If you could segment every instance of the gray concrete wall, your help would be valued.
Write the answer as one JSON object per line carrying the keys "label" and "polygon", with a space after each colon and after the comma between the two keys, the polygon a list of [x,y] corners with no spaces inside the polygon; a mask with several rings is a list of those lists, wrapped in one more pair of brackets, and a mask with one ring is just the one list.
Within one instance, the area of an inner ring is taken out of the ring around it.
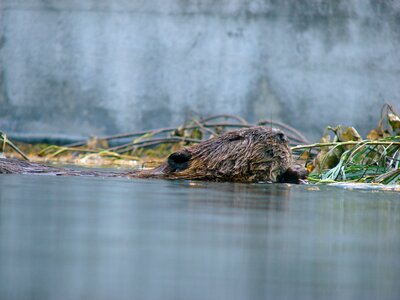
{"label": "gray concrete wall", "polygon": [[388,100],[400,109],[400,1],[314,0],[203,0],[0,0],[0,129],[10,133],[81,136],[92,134],[101,135],[179,124],[192,116],[204,116],[217,113],[239,114],[250,120],[272,118],[286,122],[302,130],[312,139],[318,138],[326,125],[341,123],[357,126],[363,134],[377,123],[381,105]]}

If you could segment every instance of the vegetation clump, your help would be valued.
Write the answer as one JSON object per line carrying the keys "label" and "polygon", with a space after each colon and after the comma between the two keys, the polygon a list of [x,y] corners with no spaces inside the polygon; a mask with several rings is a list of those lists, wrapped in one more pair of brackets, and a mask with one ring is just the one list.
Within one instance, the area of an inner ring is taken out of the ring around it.
{"label": "vegetation clump", "polygon": [[[311,172],[307,179],[312,182],[323,182],[327,183],[338,182],[393,184],[400,184],[400,170],[399,166],[400,158],[400,118],[392,106],[386,104],[382,109],[379,123],[377,128],[371,130],[366,139],[362,139],[360,135],[355,128],[338,126],[334,128],[328,126],[325,131],[324,135],[319,143],[308,145],[302,145],[291,147],[293,151],[307,149],[300,155],[308,159],[307,167]],[[309,159],[310,155],[311,149],[319,149],[318,153],[313,159]],[[334,136],[331,142],[331,135]]]}

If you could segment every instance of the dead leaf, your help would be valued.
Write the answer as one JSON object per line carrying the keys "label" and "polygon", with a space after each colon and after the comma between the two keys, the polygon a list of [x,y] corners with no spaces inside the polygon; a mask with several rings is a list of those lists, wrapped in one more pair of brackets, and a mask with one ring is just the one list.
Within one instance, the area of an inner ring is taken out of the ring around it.
{"label": "dead leaf", "polygon": [[[342,148],[340,148],[336,147],[333,151],[332,149],[331,151],[332,147],[322,147],[316,158],[314,160],[313,164],[315,168],[320,173],[323,169],[335,167],[339,161],[340,157],[343,152]],[[326,132],[328,132],[328,129],[333,129],[328,127],[325,131],[324,136],[321,138],[320,143],[329,143],[330,141],[330,135]],[[339,129],[341,128],[336,127],[335,130]]]}
{"label": "dead leaf", "polygon": [[339,136],[339,139],[344,142],[349,141],[361,141],[362,139],[360,135],[354,127],[347,127],[341,132],[341,136]]}
{"label": "dead leaf", "polygon": [[399,116],[392,113],[388,113],[387,115],[388,117],[388,121],[392,129],[395,134],[399,134],[400,132],[400,118]]}
{"label": "dead leaf", "polygon": [[380,134],[377,129],[373,129],[368,133],[367,138],[368,139],[372,141],[377,140],[381,138],[380,135]]}
{"label": "dead leaf", "polygon": [[305,161],[307,161],[310,157],[310,153],[309,151],[305,151],[299,156],[298,160]]}
{"label": "dead leaf", "polygon": [[96,136],[92,136],[88,139],[87,144],[88,149],[93,149],[91,150],[100,149],[105,149],[109,147],[107,140],[101,139]]}

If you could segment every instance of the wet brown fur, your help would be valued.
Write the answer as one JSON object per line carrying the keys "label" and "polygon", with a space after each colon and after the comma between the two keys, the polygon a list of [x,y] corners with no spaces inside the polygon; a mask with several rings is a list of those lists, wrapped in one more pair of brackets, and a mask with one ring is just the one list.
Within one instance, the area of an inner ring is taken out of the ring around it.
{"label": "wet brown fur", "polygon": [[287,138],[280,130],[261,126],[227,132],[220,137],[213,138],[194,146],[183,149],[170,155],[166,163],[155,169],[141,172],[138,177],[154,177],[172,179],[191,179],[221,181],[244,182],[277,182],[292,164],[292,157]]}

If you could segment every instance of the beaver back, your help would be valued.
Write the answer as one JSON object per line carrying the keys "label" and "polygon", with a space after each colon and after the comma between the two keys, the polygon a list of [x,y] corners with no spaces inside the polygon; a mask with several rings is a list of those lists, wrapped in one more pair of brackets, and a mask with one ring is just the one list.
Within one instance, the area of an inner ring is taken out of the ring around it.
{"label": "beaver back", "polygon": [[219,137],[212,138],[206,141],[171,154],[165,164],[149,172],[144,172],[142,177],[157,177],[169,179],[194,179],[220,181],[247,182],[277,182],[279,177],[289,168],[292,162],[291,150],[288,145],[288,140],[284,133],[277,129],[260,126],[236,130],[225,133]]}

